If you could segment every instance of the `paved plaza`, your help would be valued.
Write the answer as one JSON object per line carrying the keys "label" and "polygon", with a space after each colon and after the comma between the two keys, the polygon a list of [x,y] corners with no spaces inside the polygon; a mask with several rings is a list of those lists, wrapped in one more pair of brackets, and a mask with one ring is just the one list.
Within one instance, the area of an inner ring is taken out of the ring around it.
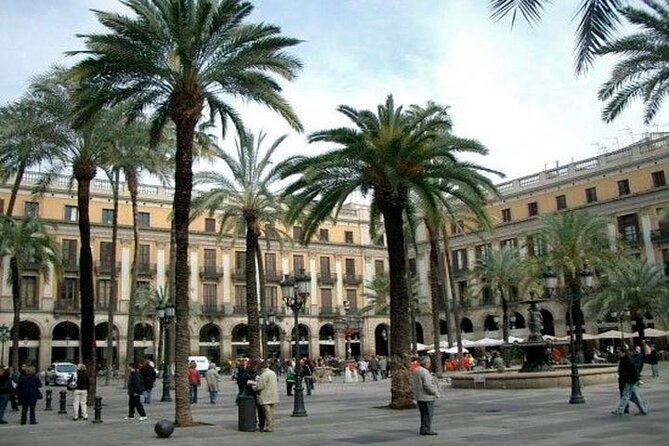
{"label": "paved plaza", "polygon": [[[610,414],[618,399],[616,385],[601,385],[584,388],[585,405],[568,405],[570,389],[513,390],[452,389],[445,384],[435,410],[434,428],[440,433],[435,437],[418,437],[418,410],[395,411],[385,408],[389,399],[389,380],[352,384],[336,381],[331,384],[318,384],[313,395],[305,396],[308,418],[291,418],[292,398],[285,396],[285,385],[281,382],[282,392],[276,431],[272,433],[247,433],[237,431],[237,408],[234,403],[236,387],[229,377],[224,377],[219,405],[209,405],[208,396],[201,388],[199,403],[193,406],[194,419],[207,425],[177,429],[169,439],[158,439],[153,431],[154,423],[161,418],[173,419],[173,403],[160,403],[160,381],[154,392],[154,402],[146,407],[149,419],[143,422],[123,420],[127,410],[127,397],[118,384],[99,388],[104,400],[102,424],[72,420],[72,411],[68,394],[68,415],[58,415],[57,393],[64,388],[56,388],[52,412],[44,412],[44,401],[39,402],[38,425],[19,426],[17,412],[8,411],[6,415],[9,424],[0,426],[0,445],[167,445],[171,444],[206,445],[222,444],[237,445],[362,445],[374,444],[393,445],[432,444],[471,445],[632,445],[637,446],[669,444],[669,364],[662,363],[660,379],[645,378],[641,390],[650,408],[650,416],[629,415],[619,418]],[[93,411],[89,408],[89,420],[93,419]]]}

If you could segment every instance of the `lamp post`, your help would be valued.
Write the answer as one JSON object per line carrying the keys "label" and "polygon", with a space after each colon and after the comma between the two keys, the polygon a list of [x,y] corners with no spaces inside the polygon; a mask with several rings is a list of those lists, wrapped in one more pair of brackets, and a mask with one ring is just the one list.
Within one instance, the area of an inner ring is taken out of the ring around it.
{"label": "lamp post", "polygon": [[10,333],[10,329],[4,324],[3,323],[0,327],[0,342],[2,345],[1,353],[0,358],[0,364],[5,364],[4,359],[5,344],[9,339]]}
{"label": "lamp post", "polygon": [[611,312],[611,316],[619,322],[620,334],[621,346],[625,345],[624,327],[624,323],[625,319],[631,320],[631,312],[629,308],[624,308],[623,310]]}
{"label": "lamp post", "polygon": [[296,382],[294,390],[294,409],[292,415],[294,417],[306,417],[307,413],[304,406],[302,379],[302,368],[299,356],[299,312],[304,306],[309,295],[311,277],[300,270],[299,275],[292,277],[286,274],[280,284],[285,305],[293,311],[294,317],[294,332],[293,330],[296,365]]}
{"label": "lamp post", "polygon": [[261,354],[265,359],[269,359],[269,348],[268,344],[269,340],[269,335],[268,331],[269,327],[275,323],[276,314],[274,310],[271,308],[260,312],[259,317],[259,321],[261,328],[261,332],[262,340],[261,344],[262,350]]}
{"label": "lamp post", "polygon": [[171,366],[168,362],[170,347],[169,342],[170,338],[169,333],[169,328],[175,314],[175,309],[173,305],[167,304],[164,308],[160,307],[157,310],[157,314],[161,327],[161,334],[163,337],[163,366],[162,393],[161,402],[171,402],[172,400],[170,394],[170,375],[169,371]]}
{"label": "lamp post", "polygon": [[[575,302],[581,298],[581,293],[586,291],[592,287],[593,276],[592,272],[586,264],[580,274],[580,287],[575,290],[568,289],[567,292],[569,300],[569,314],[570,344],[571,380],[571,393],[569,401],[570,404],[581,404],[586,403],[581,391],[580,378],[576,359],[575,330],[573,307]],[[543,274],[547,294],[550,296],[554,295],[558,278],[552,270],[548,270]]]}
{"label": "lamp post", "polygon": [[344,301],[343,306],[345,314],[335,321],[335,328],[345,334],[345,340],[346,346],[345,359],[348,360],[352,352],[351,349],[351,336],[354,332],[358,332],[362,325],[362,321],[360,317],[356,315],[350,315],[351,306],[349,301]]}

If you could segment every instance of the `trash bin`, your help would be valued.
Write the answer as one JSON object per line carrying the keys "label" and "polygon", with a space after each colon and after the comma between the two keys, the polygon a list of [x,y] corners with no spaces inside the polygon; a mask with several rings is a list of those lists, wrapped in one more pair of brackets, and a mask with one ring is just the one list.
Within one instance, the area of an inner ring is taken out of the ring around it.
{"label": "trash bin", "polygon": [[256,430],[256,402],[255,397],[243,394],[237,397],[238,411],[238,430],[244,432],[252,432]]}

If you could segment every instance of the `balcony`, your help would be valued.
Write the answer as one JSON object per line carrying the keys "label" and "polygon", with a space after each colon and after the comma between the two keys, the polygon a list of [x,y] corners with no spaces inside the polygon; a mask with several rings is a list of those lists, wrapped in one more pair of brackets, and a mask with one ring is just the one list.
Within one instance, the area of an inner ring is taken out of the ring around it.
{"label": "balcony", "polygon": [[213,265],[206,265],[200,268],[200,278],[204,280],[211,280],[220,281],[223,275],[223,269]]}
{"label": "balcony", "polygon": [[452,271],[451,271],[454,277],[462,277],[466,275],[468,273],[469,269],[466,267],[461,267],[459,268],[455,266],[453,266]]}
{"label": "balcony", "polygon": [[235,305],[234,307],[233,305],[233,314],[236,315],[246,315],[247,313],[247,307],[245,306],[239,306]]}
{"label": "balcony", "polygon": [[105,299],[106,300],[100,300],[95,302],[95,311],[100,312],[107,312],[109,309],[109,301]]}
{"label": "balcony", "polygon": [[38,272],[40,269],[40,264],[36,262],[30,262],[24,265],[24,271],[27,272]]}
{"label": "balcony", "polygon": [[271,270],[273,271],[265,271],[265,281],[268,283],[278,283],[282,280],[283,276],[283,275],[281,271]]}
{"label": "balcony", "polygon": [[137,271],[137,275],[141,277],[149,277],[153,278],[155,275],[157,270],[156,268],[156,264],[154,263],[141,263],[141,262],[136,265]]}
{"label": "balcony", "polygon": [[225,313],[224,308],[225,307],[214,304],[205,304],[201,306],[201,314],[204,316],[215,316],[224,315]]}
{"label": "balcony", "polygon": [[337,279],[337,275],[332,273],[319,273],[318,276],[318,283],[322,285],[333,285],[336,283]]}
{"label": "balcony", "polygon": [[322,306],[321,308],[320,306],[319,314],[320,316],[329,317],[339,316],[340,312],[340,311],[339,307],[328,307]]}
{"label": "balcony", "polygon": [[281,306],[282,307],[265,307],[263,312],[266,314],[274,314],[275,316],[282,317],[286,315],[286,311],[285,307]]}
{"label": "balcony", "polygon": [[245,269],[233,269],[232,272],[232,280],[236,282],[245,282],[246,278],[246,273]]}
{"label": "balcony", "polygon": [[[111,275],[112,271],[112,262],[106,261],[96,261],[94,266],[95,274],[100,275]],[[119,272],[121,268],[121,263],[117,261],[115,272]]]}
{"label": "balcony", "polygon": [[79,313],[79,303],[77,299],[59,299],[54,302],[54,313],[59,314],[75,314]]}
{"label": "balcony", "polygon": [[343,276],[343,279],[344,285],[356,286],[361,284],[362,282],[362,276],[360,275],[352,274],[348,274],[348,273]]}
{"label": "balcony", "polygon": [[69,260],[63,259],[62,267],[64,272],[67,273],[78,273],[79,271],[79,266],[77,261],[75,260]]}
{"label": "balcony", "polygon": [[659,229],[655,230],[651,230],[651,241],[654,243],[660,244],[669,243],[669,229]]}

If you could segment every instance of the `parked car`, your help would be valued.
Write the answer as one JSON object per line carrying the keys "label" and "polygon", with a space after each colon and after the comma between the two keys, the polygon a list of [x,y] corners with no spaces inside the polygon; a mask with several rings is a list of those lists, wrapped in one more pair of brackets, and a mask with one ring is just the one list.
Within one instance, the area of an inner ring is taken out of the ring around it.
{"label": "parked car", "polygon": [[190,356],[188,359],[189,363],[193,360],[196,364],[196,368],[200,374],[201,376],[205,376],[208,370],[209,366],[209,361],[207,357],[205,356]]}
{"label": "parked car", "polygon": [[61,385],[66,385],[71,376],[76,373],[76,365],[72,363],[66,362],[56,362],[58,363],[53,363],[47,368],[45,378],[45,384],[54,386]]}

